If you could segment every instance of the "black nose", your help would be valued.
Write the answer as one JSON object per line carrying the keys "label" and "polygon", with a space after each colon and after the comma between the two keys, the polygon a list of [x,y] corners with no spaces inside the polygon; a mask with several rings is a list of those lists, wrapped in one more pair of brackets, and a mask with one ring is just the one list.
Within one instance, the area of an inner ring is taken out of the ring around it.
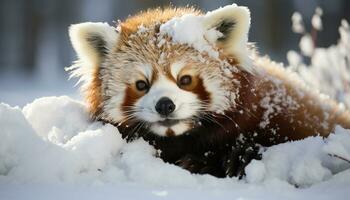
{"label": "black nose", "polygon": [[163,116],[167,116],[172,113],[175,109],[176,106],[175,105],[172,100],[166,97],[162,97],[157,103],[155,107],[156,110],[159,114]]}

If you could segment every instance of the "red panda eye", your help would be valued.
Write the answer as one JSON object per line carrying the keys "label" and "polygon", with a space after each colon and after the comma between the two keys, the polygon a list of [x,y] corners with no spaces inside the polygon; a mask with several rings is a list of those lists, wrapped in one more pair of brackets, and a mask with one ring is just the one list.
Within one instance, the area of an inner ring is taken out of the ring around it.
{"label": "red panda eye", "polygon": [[182,86],[190,85],[192,83],[192,79],[190,75],[185,75],[181,77],[179,81],[179,84]]}
{"label": "red panda eye", "polygon": [[145,81],[141,80],[137,80],[139,81],[136,81],[136,86],[137,90],[142,91],[148,90],[148,85]]}

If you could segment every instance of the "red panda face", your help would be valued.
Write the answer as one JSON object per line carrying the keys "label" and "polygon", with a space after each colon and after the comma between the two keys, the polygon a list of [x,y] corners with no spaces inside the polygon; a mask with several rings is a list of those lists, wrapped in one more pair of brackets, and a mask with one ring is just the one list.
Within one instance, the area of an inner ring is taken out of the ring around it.
{"label": "red panda face", "polygon": [[[228,108],[230,103],[227,85],[222,78],[223,74],[221,67],[222,63],[205,55],[188,46],[165,43],[161,46],[158,43],[165,38],[157,38],[157,34],[151,34],[150,32],[142,34],[135,34],[131,36],[113,52],[102,66],[101,72],[103,91],[105,101],[103,108],[106,118],[110,121],[131,126],[135,124],[140,124],[139,126],[147,127],[152,132],[161,136],[169,136],[182,134],[195,127],[197,122],[209,112],[219,112]],[[145,42],[154,40],[153,43]]]}
{"label": "red panda face", "polygon": [[[144,76],[134,79],[134,83],[129,85],[126,93],[132,93],[133,95],[126,94],[122,107],[123,113],[131,113],[126,116],[135,117],[135,120],[140,120],[148,124],[150,129],[155,133],[163,136],[168,135],[179,135],[191,128],[194,119],[200,116],[201,110],[206,109],[210,103],[210,95],[203,85],[202,79],[193,67],[189,66],[183,66],[185,63],[172,63],[166,72],[161,72],[147,77],[147,75],[141,72]],[[184,68],[180,71],[176,71],[178,68]],[[150,65],[145,65],[146,69]],[[152,79],[152,76],[157,76]]]}

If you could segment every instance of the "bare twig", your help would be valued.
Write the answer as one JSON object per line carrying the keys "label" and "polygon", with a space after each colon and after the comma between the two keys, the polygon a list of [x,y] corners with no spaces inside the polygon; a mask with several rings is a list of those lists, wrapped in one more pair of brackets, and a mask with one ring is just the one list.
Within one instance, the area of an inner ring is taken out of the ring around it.
{"label": "bare twig", "polygon": [[338,158],[346,162],[350,163],[350,160],[341,156],[334,154],[328,154],[328,155],[333,157]]}

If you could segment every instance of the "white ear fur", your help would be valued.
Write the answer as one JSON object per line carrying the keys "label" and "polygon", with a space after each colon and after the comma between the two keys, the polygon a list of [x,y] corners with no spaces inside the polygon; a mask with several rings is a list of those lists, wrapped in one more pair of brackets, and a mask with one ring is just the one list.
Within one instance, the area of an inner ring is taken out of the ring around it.
{"label": "white ear fur", "polygon": [[223,37],[218,39],[218,43],[222,46],[225,52],[229,54],[235,55],[243,66],[243,67],[247,67],[251,65],[251,63],[248,54],[248,50],[247,46],[248,40],[248,36],[250,25],[250,10],[246,7],[234,5],[229,5],[222,8],[217,9],[207,13],[204,18],[204,26],[208,29],[215,28],[219,31],[223,33]]}
{"label": "white ear fur", "polygon": [[84,23],[76,24],[70,26],[69,31],[69,35],[73,46],[81,62],[82,62],[86,65],[97,67],[100,63],[104,55],[116,45],[119,36],[115,28],[111,26],[106,23],[97,23],[88,22]]}

